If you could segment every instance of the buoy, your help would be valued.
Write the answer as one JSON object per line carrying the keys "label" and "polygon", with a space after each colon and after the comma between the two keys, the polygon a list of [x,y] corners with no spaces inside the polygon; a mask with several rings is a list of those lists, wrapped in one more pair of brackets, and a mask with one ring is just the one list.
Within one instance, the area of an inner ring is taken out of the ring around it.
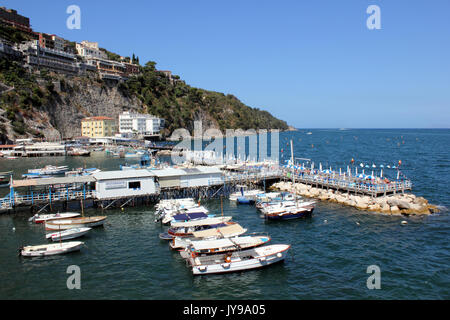
{"label": "buoy", "polygon": [[358,222],[355,223],[359,226],[361,224]]}
{"label": "buoy", "polygon": [[122,206],[121,210],[124,211],[124,208]]}
{"label": "buoy", "polygon": [[324,223],[327,223],[327,220],[324,220]]}
{"label": "buoy", "polygon": [[13,226],[12,231],[15,232],[16,228],[14,227]]}
{"label": "buoy", "polygon": [[406,221],[402,221],[401,224],[404,225],[408,224],[408,222]]}

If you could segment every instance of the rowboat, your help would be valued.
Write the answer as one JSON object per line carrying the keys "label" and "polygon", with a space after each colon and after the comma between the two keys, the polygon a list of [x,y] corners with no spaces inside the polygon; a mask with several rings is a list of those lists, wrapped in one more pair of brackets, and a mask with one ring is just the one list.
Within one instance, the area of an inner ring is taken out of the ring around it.
{"label": "rowboat", "polygon": [[234,222],[228,222],[232,217],[223,217],[221,221],[213,218],[204,219],[206,220],[210,220],[214,219],[214,221],[204,222],[202,223],[188,224],[188,222],[182,224],[178,223],[170,228],[167,233],[163,234],[159,238],[172,239],[169,237],[192,237],[195,232],[197,232],[212,229],[216,229],[230,225],[237,224]]}
{"label": "rowboat", "polygon": [[80,214],[78,213],[59,213],[55,214],[41,215],[37,214],[31,218],[30,217],[30,221],[34,221],[37,224],[46,223],[44,222],[66,219],[75,218],[80,216]]}
{"label": "rowboat", "polygon": [[209,240],[229,238],[241,236],[247,232],[247,229],[243,228],[243,227],[236,223],[237,224],[228,225],[223,227],[206,230],[194,232],[191,237],[173,237],[166,240],[171,240],[170,245],[171,249],[178,250],[187,248],[193,241],[204,240]]}
{"label": "rowboat", "polygon": [[45,238],[50,239],[54,242],[62,241],[67,240],[78,238],[83,236],[88,233],[91,229],[92,228],[73,228],[75,229],[71,229],[59,232],[47,234]]}
{"label": "rowboat", "polygon": [[62,220],[57,220],[48,222],[47,221],[45,225],[47,230],[53,230],[57,231],[62,230],[66,230],[76,228],[83,228],[87,227],[91,228],[95,227],[102,226],[107,218],[106,216],[101,216],[97,217],[78,218]]}
{"label": "rowboat", "polygon": [[192,268],[193,275],[217,274],[256,269],[268,266],[282,261],[286,258],[290,245],[279,244],[260,247],[252,249],[223,254],[204,256],[189,256],[187,260]]}
{"label": "rowboat", "polygon": [[265,218],[269,220],[287,220],[301,218],[306,217],[310,217],[312,214],[315,208],[313,205],[309,205],[311,206],[294,206],[286,209],[285,211],[268,214],[265,214]]}
{"label": "rowboat", "polygon": [[84,244],[83,242],[66,242],[68,243],[50,244],[43,245],[37,246],[30,246],[24,247],[19,249],[20,255],[27,257],[32,257],[49,256],[54,255],[65,254],[71,252],[80,250]]}
{"label": "rowboat", "polygon": [[186,248],[186,249],[180,252],[181,256],[186,259],[190,256],[198,256],[215,254],[219,254],[239,250],[243,250],[247,249],[254,248],[264,245],[271,241],[271,238],[267,236],[244,236],[240,237],[216,239],[210,240],[196,240],[190,241],[190,244]]}

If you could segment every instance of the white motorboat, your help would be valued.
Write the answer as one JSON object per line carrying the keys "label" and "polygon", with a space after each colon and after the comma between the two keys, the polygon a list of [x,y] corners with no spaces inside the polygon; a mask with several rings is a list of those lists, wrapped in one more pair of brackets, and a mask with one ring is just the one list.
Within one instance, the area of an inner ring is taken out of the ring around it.
{"label": "white motorboat", "polygon": [[300,202],[292,201],[287,201],[283,202],[280,202],[272,204],[265,206],[260,209],[262,213],[267,215],[269,214],[273,214],[285,212],[290,210],[303,208],[310,207],[315,205],[315,201],[298,201]]}
{"label": "white motorboat", "polygon": [[75,229],[71,229],[59,232],[47,234],[45,238],[50,239],[54,242],[63,241],[77,238],[81,237],[85,235],[91,230],[93,230],[90,228],[73,228]]}
{"label": "white motorboat", "polygon": [[32,257],[49,256],[54,255],[65,254],[71,252],[80,250],[84,244],[83,242],[68,242],[66,243],[50,244],[35,246],[30,246],[24,247],[19,249],[22,256],[27,257]]}
{"label": "white motorboat", "polygon": [[249,200],[255,200],[257,196],[264,193],[264,191],[260,190],[246,190],[247,187],[245,186],[240,186],[241,190],[237,192],[232,193],[229,198],[230,201],[238,201],[239,198],[245,198]]}
{"label": "white motorboat", "polygon": [[66,219],[75,218],[80,216],[80,214],[78,213],[56,213],[58,214],[53,214],[41,215],[37,214],[28,220],[33,221],[37,224],[46,223],[44,222],[50,221]]}
{"label": "white motorboat", "polygon": [[162,223],[164,224],[168,224],[172,221],[174,216],[180,214],[188,214],[201,213],[208,214],[209,212],[210,211],[203,206],[200,206],[196,204],[195,206],[189,207],[177,208],[177,207],[170,209],[163,209],[160,213],[160,219],[162,219]]}
{"label": "white motorboat", "polygon": [[62,230],[66,230],[76,228],[83,228],[87,227],[91,228],[95,227],[102,226],[107,218],[106,216],[102,216],[98,217],[78,218],[64,220],[60,220],[50,221],[45,223],[46,230],[58,231]]}
{"label": "white motorboat", "polygon": [[250,270],[265,267],[284,260],[286,258],[290,245],[279,244],[260,247],[248,250],[238,251],[223,254],[204,256],[189,256],[187,260],[192,268],[192,271],[194,275],[216,274]]}
{"label": "white motorboat", "polygon": [[56,175],[63,174],[67,171],[69,170],[68,166],[58,166],[48,165],[43,168],[37,169],[30,169],[29,168],[28,173],[33,174],[33,173],[43,175]]}
{"label": "white motorboat", "polygon": [[224,217],[217,217],[200,219],[192,220],[181,222],[175,222],[171,223],[171,228],[186,228],[199,226],[214,225],[215,225],[227,222],[232,220],[232,216],[226,216]]}

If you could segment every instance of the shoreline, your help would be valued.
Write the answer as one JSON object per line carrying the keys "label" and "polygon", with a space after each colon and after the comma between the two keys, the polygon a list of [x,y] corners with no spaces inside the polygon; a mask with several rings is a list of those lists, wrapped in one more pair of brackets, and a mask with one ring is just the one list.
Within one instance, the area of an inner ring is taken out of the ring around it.
{"label": "shoreline", "polygon": [[[303,197],[317,199],[323,201],[333,202],[356,208],[358,210],[395,216],[410,215],[428,215],[440,212],[437,206],[430,204],[425,198],[417,196],[411,193],[395,194],[373,198],[369,196],[363,196],[350,194],[337,191],[317,188],[301,183],[295,183],[295,193]],[[289,192],[293,192],[292,182],[279,182],[272,185],[270,188],[276,190]]]}

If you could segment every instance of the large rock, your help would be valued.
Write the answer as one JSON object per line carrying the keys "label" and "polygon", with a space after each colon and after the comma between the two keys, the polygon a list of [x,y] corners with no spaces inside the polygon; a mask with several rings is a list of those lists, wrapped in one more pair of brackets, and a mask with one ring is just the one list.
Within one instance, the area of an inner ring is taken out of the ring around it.
{"label": "large rock", "polygon": [[377,211],[375,212],[381,211],[381,206],[378,204],[372,204],[374,205],[369,205],[368,210],[371,211]]}
{"label": "large rock", "polygon": [[401,210],[396,206],[392,206],[390,209],[392,215],[401,215]]}
{"label": "large rock", "polygon": [[381,212],[384,213],[391,213],[391,208],[387,203],[383,203],[385,204],[381,207]]}
{"label": "large rock", "polygon": [[389,198],[388,197],[387,202],[391,207],[394,206],[398,207],[400,209],[405,209],[410,210],[411,208],[411,204],[404,200],[400,200],[395,198]]}

